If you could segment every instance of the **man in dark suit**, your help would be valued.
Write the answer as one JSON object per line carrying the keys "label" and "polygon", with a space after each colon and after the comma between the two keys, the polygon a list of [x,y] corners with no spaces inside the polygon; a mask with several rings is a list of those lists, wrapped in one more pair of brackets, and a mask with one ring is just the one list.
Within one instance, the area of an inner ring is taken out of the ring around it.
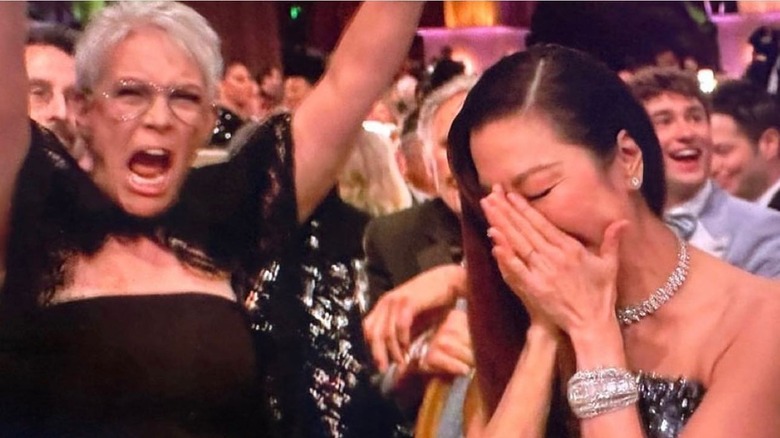
{"label": "man in dark suit", "polygon": [[[425,151],[424,156],[430,160],[439,197],[399,212],[372,220],[367,227],[364,239],[370,294],[375,307],[364,321],[366,337],[371,345],[372,353],[380,371],[384,372],[383,389],[401,395],[403,405],[415,411],[420,399],[420,381],[434,375],[456,377],[448,398],[458,401],[451,403],[460,409],[474,362],[464,305],[452,305],[465,294],[465,271],[462,266],[462,248],[459,217],[461,210],[459,192],[447,160],[447,135],[453,121],[476,78],[458,77],[431,93],[422,106],[418,129]],[[412,321],[404,317],[422,309],[437,308],[430,319]],[[460,431],[460,414],[445,425]],[[406,333],[392,340],[399,331]]]}
{"label": "man in dark suit", "polygon": [[418,275],[440,265],[460,264],[462,256],[460,226],[458,217],[460,213],[460,200],[457,186],[449,168],[446,151],[449,128],[474,80],[467,77],[458,77],[432,93],[423,104],[420,116],[418,131],[424,144],[424,158],[431,161],[438,198],[423,203],[393,214],[373,219],[367,227],[364,239],[364,245],[366,253],[370,295],[374,304],[385,293]]}
{"label": "man in dark suit", "polygon": [[441,198],[437,198],[393,214],[375,218],[368,225],[365,236],[365,250],[367,257],[367,269],[369,277],[369,291],[372,304],[376,302],[384,293],[409,280],[413,277],[439,265],[460,263],[462,254],[459,218]]}

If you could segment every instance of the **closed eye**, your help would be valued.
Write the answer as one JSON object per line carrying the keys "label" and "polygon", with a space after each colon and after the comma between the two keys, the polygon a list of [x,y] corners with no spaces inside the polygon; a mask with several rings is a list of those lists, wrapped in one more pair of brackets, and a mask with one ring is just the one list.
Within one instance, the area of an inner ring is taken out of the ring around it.
{"label": "closed eye", "polygon": [[171,92],[171,98],[178,101],[185,102],[191,104],[200,105],[203,99],[200,95],[194,92],[186,90],[178,89]]}
{"label": "closed eye", "polygon": [[552,186],[539,193],[531,195],[527,195],[526,198],[529,202],[532,202],[540,199],[546,196],[551,192],[554,187],[555,186]]}
{"label": "closed eye", "polygon": [[111,94],[113,97],[122,98],[130,98],[145,97],[151,94],[151,92],[148,88],[141,84],[125,83],[120,86],[116,87]]}
{"label": "closed eye", "polygon": [[562,180],[559,180],[559,181],[547,188],[542,191],[535,194],[527,195],[526,198],[529,202],[533,202],[541,199],[545,197],[551,193],[552,191]]}

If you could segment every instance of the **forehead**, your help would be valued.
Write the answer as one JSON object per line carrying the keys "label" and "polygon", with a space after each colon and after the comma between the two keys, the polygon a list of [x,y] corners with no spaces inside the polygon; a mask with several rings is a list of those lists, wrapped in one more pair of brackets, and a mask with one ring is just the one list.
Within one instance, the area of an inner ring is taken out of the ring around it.
{"label": "forehead", "polygon": [[719,137],[725,135],[747,137],[741,130],[739,125],[733,117],[727,114],[719,113],[713,113],[710,118],[710,122],[712,127],[712,133],[713,137]]}
{"label": "forehead", "polygon": [[705,110],[704,105],[698,98],[686,96],[675,92],[665,92],[644,101],[644,105],[647,111],[651,116],[656,113],[663,112],[679,113],[694,110]]}
{"label": "forehead", "polygon": [[203,84],[205,80],[204,74],[196,62],[185,49],[178,44],[163,30],[153,27],[144,27],[135,30],[113,47],[109,52],[105,72],[109,79],[115,79],[121,77],[132,77],[162,84],[185,83]]}
{"label": "forehead", "polygon": [[448,98],[441,103],[434,113],[432,123],[433,134],[437,137],[446,137],[450,128],[452,123],[460,110],[467,95],[467,91],[461,91]]}
{"label": "forehead", "polygon": [[544,117],[531,113],[506,117],[489,123],[471,133],[471,150],[475,165],[478,171],[481,186],[489,187],[493,184],[510,182],[522,177],[526,177],[538,170],[549,169],[557,165],[565,165],[570,168],[572,163],[592,163],[592,160],[584,158],[590,156],[586,148],[580,145],[575,145],[562,140],[555,131],[552,123]]}
{"label": "forehead", "polygon": [[235,63],[231,65],[230,65],[227,70],[227,75],[234,75],[238,76],[240,75],[244,75],[248,76],[249,72],[246,66],[240,63]]}
{"label": "forehead", "polygon": [[75,83],[75,61],[73,56],[69,55],[55,46],[36,44],[26,46],[25,51],[25,63],[28,74],[32,77],[39,77],[44,76],[48,77],[57,76],[63,76],[70,77]]}

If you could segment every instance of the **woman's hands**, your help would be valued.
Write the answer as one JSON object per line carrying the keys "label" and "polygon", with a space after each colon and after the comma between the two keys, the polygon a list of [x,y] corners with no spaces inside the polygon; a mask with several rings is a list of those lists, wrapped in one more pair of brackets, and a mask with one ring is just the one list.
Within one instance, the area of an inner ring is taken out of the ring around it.
{"label": "woman's hands", "polygon": [[497,185],[491,194],[482,200],[481,204],[491,227],[487,232],[494,243],[493,254],[505,281],[524,304],[530,313],[532,321],[543,325],[553,323],[574,339],[580,336],[590,336],[606,327],[617,327],[615,312],[619,238],[621,230],[628,221],[615,221],[606,228],[600,250],[597,254],[590,252],[578,241],[559,230],[519,195],[512,193],[507,194]]}
{"label": "woman's hands", "polygon": [[419,358],[418,367],[421,372],[430,374],[467,375],[475,365],[471,340],[469,331],[466,310],[454,309],[449,311],[446,317],[433,334],[423,355]]}
{"label": "woman's hands", "polygon": [[466,279],[464,267],[453,264],[436,267],[417,275],[407,282],[384,294],[363,322],[365,336],[370,345],[373,357],[380,371],[384,372],[391,361],[400,364],[406,364],[408,348],[412,344],[413,326],[430,325],[433,321],[420,321],[422,315],[439,312],[439,319],[454,304],[457,297],[464,294]]}

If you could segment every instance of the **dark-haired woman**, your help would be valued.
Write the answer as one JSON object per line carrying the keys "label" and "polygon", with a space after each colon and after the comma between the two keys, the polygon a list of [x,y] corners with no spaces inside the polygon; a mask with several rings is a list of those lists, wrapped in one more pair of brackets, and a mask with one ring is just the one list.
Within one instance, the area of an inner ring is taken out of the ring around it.
{"label": "dark-haired woman", "polygon": [[732,267],[680,241],[659,218],[664,199],[664,180],[659,145],[648,117],[617,76],[587,55],[557,46],[539,46],[504,59],[487,71],[470,93],[449,134],[450,160],[462,191],[465,223],[464,240],[470,280],[469,311],[477,368],[472,400],[477,408],[467,421],[469,435],[479,436],[688,437],[773,437],[780,431],[780,344],[776,339],[780,314],[780,286]]}

